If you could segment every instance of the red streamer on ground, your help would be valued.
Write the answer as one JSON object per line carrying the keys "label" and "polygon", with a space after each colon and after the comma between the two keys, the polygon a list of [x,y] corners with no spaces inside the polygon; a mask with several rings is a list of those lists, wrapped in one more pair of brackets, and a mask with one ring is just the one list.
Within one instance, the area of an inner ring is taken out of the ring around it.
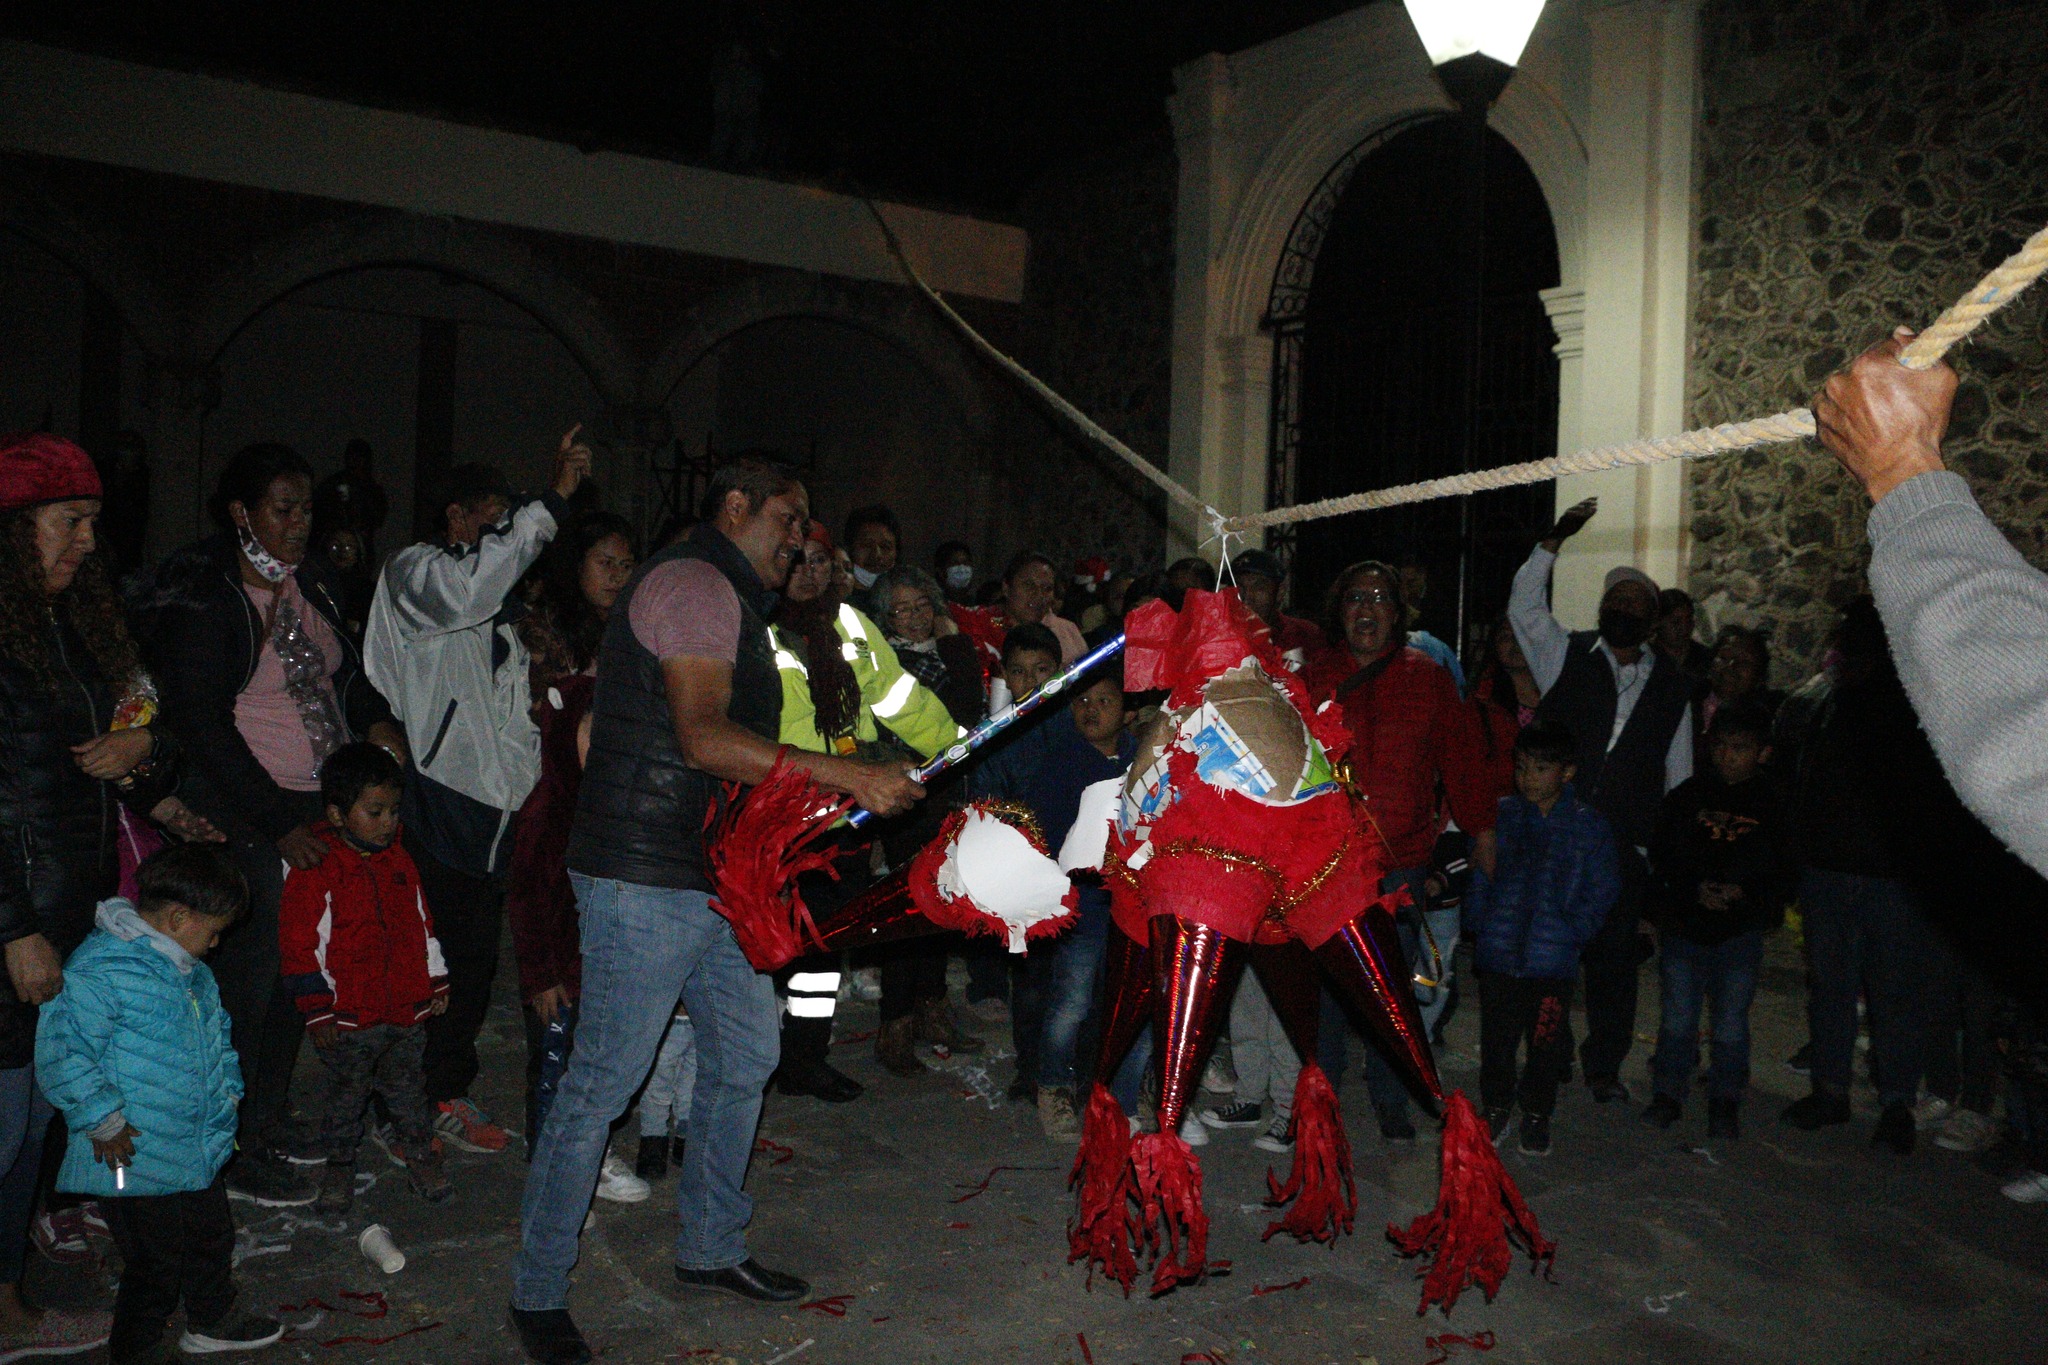
{"label": "red streamer on ground", "polygon": [[965,1230],[971,1228],[971,1223],[960,1221],[948,1223],[947,1227],[951,1230]]}
{"label": "red streamer on ground", "polygon": [[[361,1308],[339,1306],[320,1299],[310,1299],[300,1303],[280,1305],[277,1311],[281,1314],[313,1310],[370,1321],[383,1320],[390,1312],[388,1301],[383,1293],[374,1291],[366,1292],[342,1291],[340,1297],[365,1306]],[[320,1343],[323,1347],[347,1344],[379,1345],[436,1329],[444,1324],[435,1320],[394,1334],[377,1337],[347,1335],[329,1339]],[[294,1331],[288,1330],[283,1340],[298,1340]]]}
{"label": "red streamer on ground", "polygon": [[1281,1284],[1254,1287],[1251,1292],[1254,1297],[1301,1289],[1310,1283],[1310,1276],[1304,1276],[1294,1281]]}
{"label": "red streamer on ground", "polygon": [[812,1311],[835,1318],[843,1318],[847,1315],[848,1307],[855,1297],[850,1294],[841,1294],[799,1304],[799,1309]]}
{"label": "red streamer on ground", "polygon": [[439,1320],[417,1326],[397,1333],[376,1337],[350,1335],[333,1338],[322,1343],[323,1346],[336,1346],[344,1344],[359,1344],[373,1346],[383,1345],[403,1338],[437,1329],[443,1324]]}
{"label": "red streamer on ground", "polygon": [[1453,1353],[1453,1348],[1467,1348],[1481,1352],[1493,1350],[1496,1344],[1495,1334],[1489,1329],[1469,1336],[1452,1333],[1427,1337],[1424,1344],[1435,1353],[1424,1365],[1443,1365]]}
{"label": "red streamer on ground", "polygon": [[995,1176],[1000,1173],[1009,1172],[1037,1172],[1052,1171],[1058,1169],[1053,1167],[1031,1166],[1013,1166],[1004,1165],[993,1167],[981,1181],[974,1183],[956,1182],[955,1188],[965,1189],[967,1193],[949,1200],[951,1204],[963,1203],[988,1191]]}
{"label": "red streamer on ground", "polygon": [[1429,1255],[1418,1316],[1438,1302],[1447,1316],[1464,1289],[1477,1285],[1490,1303],[1513,1262],[1514,1245],[1518,1244],[1532,1257],[1532,1268],[1549,1268],[1557,1245],[1543,1236],[1534,1217],[1500,1161],[1487,1128],[1461,1091],[1453,1091],[1445,1104],[1439,1198],[1435,1209],[1415,1219],[1405,1230],[1390,1224],[1387,1234],[1404,1256]]}
{"label": "red streamer on ground", "polygon": [[874,1316],[871,1320],[872,1323],[881,1323],[891,1320],[891,1315]]}
{"label": "red streamer on ground", "polygon": [[878,1030],[870,1029],[834,1039],[830,1045],[834,1047],[846,1046],[866,1041],[877,1037]]}
{"label": "red streamer on ground", "polygon": [[1084,1333],[1076,1333],[1077,1340],[1083,1359],[1084,1365],[1094,1365],[1094,1361]]}
{"label": "red streamer on ground", "polygon": [[1268,1171],[1269,1204],[1278,1207],[1293,1203],[1286,1215],[1266,1228],[1264,1240],[1283,1230],[1301,1240],[1332,1241],[1340,1233],[1351,1233],[1357,1204],[1352,1169],[1352,1160],[1333,1086],[1319,1065],[1311,1060],[1301,1067],[1295,1095],[1294,1117],[1296,1142],[1290,1175],[1284,1187]]}
{"label": "red streamer on ground", "polygon": [[1181,1365],[1229,1365],[1229,1357],[1221,1351],[1201,1352],[1184,1354],[1181,1360]]}
{"label": "red streamer on ground", "polygon": [[767,1153],[773,1156],[770,1166],[779,1166],[793,1160],[794,1152],[792,1148],[763,1137],[757,1137],[754,1148],[755,1153]]}

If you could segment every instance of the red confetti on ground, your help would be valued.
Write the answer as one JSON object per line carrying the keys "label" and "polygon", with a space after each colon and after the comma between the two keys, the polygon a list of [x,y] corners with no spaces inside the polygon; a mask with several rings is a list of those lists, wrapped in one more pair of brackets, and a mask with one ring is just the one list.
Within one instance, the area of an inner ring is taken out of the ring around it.
{"label": "red confetti on ground", "polygon": [[844,1318],[855,1296],[848,1294],[841,1294],[799,1304],[800,1309],[812,1311],[835,1318]]}
{"label": "red confetti on ground", "polygon": [[994,1166],[980,1182],[971,1184],[956,1181],[955,1188],[966,1189],[967,1193],[948,1201],[954,1204],[965,1202],[988,1191],[995,1175],[1005,1172],[1040,1172],[1057,1170],[1059,1168],[1047,1166]]}
{"label": "red confetti on ground", "polygon": [[1183,1354],[1180,1365],[1229,1365],[1229,1357],[1221,1351]]}
{"label": "red confetti on ground", "polygon": [[952,1230],[965,1230],[971,1228],[971,1223],[967,1222],[957,1221],[947,1224],[948,1228]]}
{"label": "red confetti on ground", "polygon": [[1085,1365],[1094,1365],[1093,1358],[1084,1333],[1077,1333],[1077,1340]]}
{"label": "red confetti on ground", "polygon": [[443,1324],[439,1320],[417,1326],[397,1333],[378,1337],[370,1337],[349,1335],[330,1339],[321,1344],[325,1346],[336,1346],[344,1344],[360,1344],[374,1346],[386,1344],[403,1338],[437,1329]]}
{"label": "red confetti on ground", "polygon": [[771,1166],[779,1166],[793,1160],[794,1152],[792,1148],[763,1137],[757,1137],[754,1148],[755,1153],[770,1153],[773,1157]]}
{"label": "red confetti on ground", "polygon": [[1436,1353],[1424,1365],[1441,1365],[1450,1359],[1454,1348],[1463,1347],[1481,1352],[1493,1350],[1497,1341],[1491,1329],[1469,1336],[1453,1333],[1427,1337],[1425,1341],[1426,1347]]}
{"label": "red confetti on ground", "polygon": [[871,1323],[879,1323],[891,1320],[891,1315],[882,1315],[871,1318]]}
{"label": "red confetti on ground", "polygon": [[878,1030],[872,1029],[851,1034],[834,1039],[831,1044],[832,1048],[854,1044],[872,1039],[877,1036]]}
{"label": "red confetti on ground", "polygon": [[1295,1281],[1287,1283],[1254,1287],[1251,1292],[1253,1296],[1260,1296],[1299,1289],[1304,1287],[1310,1283],[1310,1277],[1304,1276]]}

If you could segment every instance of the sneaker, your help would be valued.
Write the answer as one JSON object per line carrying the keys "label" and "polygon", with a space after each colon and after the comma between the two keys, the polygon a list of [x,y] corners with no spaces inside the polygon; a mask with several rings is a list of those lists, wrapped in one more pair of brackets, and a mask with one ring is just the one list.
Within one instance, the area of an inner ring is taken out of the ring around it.
{"label": "sneaker", "polygon": [[595,1192],[596,1197],[614,1203],[628,1204],[643,1202],[650,1196],[651,1188],[647,1181],[638,1177],[622,1158],[608,1153],[604,1159]]}
{"label": "sneaker", "polygon": [[1234,1068],[1223,1055],[1215,1055],[1207,1062],[1200,1085],[1201,1089],[1210,1093],[1226,1095],[1234,1094],[1237,1087],[1237,1079]]}
{"label": "sneaker", "polygon": [[508,1313],[524,1355],[536,1365],[587,1365],[596,1358],[566,1309],[536,1310],[528,1311],[511,1308]]}
{"label": "sneaker", "polygon": [[1740,1123],[1739,1119],[1740,1101],[1736,1099],[1710,1098],[1707,1136],[1711,1140],[1737,1141],[1740,1137]]}
{"label": "sneaker", "polygon": [[1781,1113],[1780,1122],[1803,1131],[1813,1131],[1822,1127],[1847,1123],[1850,1117],[1850,1102],[1846,1096],[1836,1096],[1817,1090],[1789,1105]]}
{"label": "sneaker", "polygon": [[32,1223],[32,1236],[37,1249],[47,1259],[60,1265],[78,1265],[91,1263],[95,1258],[90,1243],[90,1233],[79,1206],[73,1206],[40,1212]]}
{"label": "sneaker", "polygon": [[1911,1107],[1903,1101],[1886,1105],[1872,1134],[1872,1144],[1886,1146],[1901,1156],[1910,1155],[1915,1145],[1916,1132]]}
{"label": "sneaker", "polygon": [[1293,1151],[1295,1144],[1292,1117],[1283,1115],[1275,1117],[1269,1126],[1252,1141],[1256,1148],[1277,1154],[1287,1154]]}
{"label": "sneaker", "polygon": [[1185,1114],[1179,1128],[1179,1137],[1191,1147],[1206,1146],[1211,1140],[1208,1130],[1193,1113]]}
{"label": "sneaker", "polygon": [[472,1101],[465,1096],[438,1103],[434,1125],[435,1132],[448,1144],[465,1151],[480,1153],[494,1153],[503,1150],[509,1144],[509,1134],[494,1122]]}
{"label": "sneaker", "polygon": [[1550,1116],[1524,1113],[1521,1120],[1518,1149],[1524,1155],[1543,1157],[1551,1153]]}
{"label": "sneaker", "polygon": [[1379,1120],[1379,1129],[1384,1140],[1393,1144],[1414,1144],[1417,1139],[1417,1132],[1411,1118],[1406,1113],[1390,1117],[1381,1116]]}
{"label": "sneaker", "polygon": [[639,1150],[633,1173],[643,1181],[649,1181],[665,1177],[668,1171],[669,1163],[668,1157],[670,1140],[667,1136],[642,1136],[639,1141]]}
{"label": "sneaker", "polygon": [[314,1205],[316,1212],[326,1215],[346,1214],[352,1208],[356,1168],[353,1162],[344,1163],[331,1161],[322,1168],[317,1198]]}
{"label": "sneaker", "polygon": [[1237,1101],[1225,1106],[1206,1108],[1200,1111],[1199,1118],[1202,1123],[1211,1128],[1222,1130],[1254,1128],[1260,1125],[1263,1112],[1260,1104],[1243,1101]]}
{"label": "sneaker", "polygon": [[1916,1131],[1926,1131],[1942,1126],[1956,1110],[1950,1101],[1931,1094],[1922,1096],[1911,1110]]}
{"label": "sneaker", "polygon": [[1785,1062],[1786,1068],[1793,1073],[1804,1076],[1810,1074],[1811,1064],[1812,1045],[1809,1041],[1798,1049]]}
{"label": "sneaker", "polygon": [[209,1354],[253,1350],[273,1344],[282,1338],[285,1328],[278,1320],[245,1312],[233,1312],[223,1323],[201,1330],[188,1325],[179,1338],[178,1349],[187,1354]]}
{"label": "sneaker", "polygon": [[1946,1150],[1967,1153],[1983,1152],[1995,1145],[1999,1136],[1999,1124],[1987,1115],[1968,1108],[1958,1108],[1945,1122],[1934,1139],[1935,1145]]}
{"label": "sneaker", "polygon": [[[385,1155],[392,1165],[404,1170],[407,1165],[395,1126],[392,1122],[386,1121],[372,1126],[369,1135],[370,1139]],[[432,1146],[436,1152],[443,1152],[443,1144],[440,1136],[432,1138]]]}
{"label": "sneaker", "polygon": [[46,1309],[34,1324],[15,1332],[0,1332],[0,1363],[43,1356],[66,1356],[82,1353],[107,1343],[112,1331],[112,1312]]}
{"label": "sneaker", "polygon": [[272,1157],[294,1165],[307,1166],[322,1166],[328,1161],[328,1147],[317,1123],[300,1120],[281,1124],[275,1135],[266,1145]]}
{"label": "sneaker", "polygon": [[2028,1170],[2002,1187],[2000,1192],[2007,1198],[2019,1203],[2048,1203],[2048,1175]]}
{"label": "sneaker", "polygon": [[1644,1121],[1660,1129],[1668,1129],[1682,1117],[1683,1111],[1681,1103],[1672,1096],[1657,1094],[1643,1112],[1642,1117]]}
{"label": "sneaker", "polygon": [[231,1198],[265,1207],[291,1207],[312,1204],[318,1194],[310,1180],[286,1163],[272,1159],[261,1151],[242,1153],[229,1164],[226,1174],[227,1192]]}
{"label": "sneaker", "polygon": [[879,967],[868,967],[845,973],[838,994],[838,1000],[871,1003],[879,1002],[881,995]]}
{"label": "sneaker", "polygon": [[1072,1093],[1060,1087],[1046,1087],[1039,1090],[1037,1097],[1038,1118],[1044,1135],[1049,1139],[1063,1143],[1078,1143],[1081,1136],[1081,1123],[1076,1113]]}
{"label": "sneaker", "polygon": [[1511,1116],[1511,1109],[1503,1107],[1486,1110],[1483,1117],[1488,1129],[1490,1139],[1497,1148],[1506,1134]]}
{"label": "sneaker", "polygon": [[416,1153],[400,1147],[401,1154],[406,1157],[405,1166],[409,1185],[417,1195],[427,1202],[435,1204],[446,1202],[453,1194],[452,1184],[445,1171],[443,1153],[438,1143],[431,1143],[423,1150]]}

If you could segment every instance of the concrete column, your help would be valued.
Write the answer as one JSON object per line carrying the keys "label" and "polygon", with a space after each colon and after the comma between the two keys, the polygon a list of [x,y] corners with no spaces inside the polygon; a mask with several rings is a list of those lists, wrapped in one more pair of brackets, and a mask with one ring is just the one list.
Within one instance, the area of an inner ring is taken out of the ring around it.
{"label": "concrete column", "polygon": [[1267,497],[1274,339],[1267,333],[1218,338],[1215,345],[1219,406],[1215,446],[1197,491],[1221,511],[1263,510]]}
{"label": "concrete column", "polygon": [[1585,290],[1573,287],[1560,287],[1539,292],[1557,339],[1552,349],[1559,362],[1559,388],[1557,449],[1560,454],[1582,449],[1581,428],[1583,384]]}
{"label": "concrete column", "polygon": [[[1168,104],[1177,140],[1179,171],[1168,472],[1181,484],[1228,512],[1264,506],[1262,500],[1240,505],[1220,485],[1239,482],[1238,471],[1225,472],[1223,452],[1224,405],[1218,371],[1224,360],[1212,342],[1221,314],[1217,261],[1232,195],[1226,143],[1231,111],[1232,80],[1227,59],[1213,52],[1177,71],[1178,89]],[[1200,517],[1176,501],[1169,504],[1167,560],[1189,553],[1208,533]]]}
{"label": "concrete column", "polygon": [[[1696,101],[1696,0],[1594,0],[1585,7],[1590,41],[1588,137],[1588,208],[1577,446],[1592,446],[1683,430],[1687,414],[1686,328],[1690,290],[1692,162]],[[1666,586],[1681,581],[1683,560],[1683,471],[1677,463],[1560,480],[1557,497],[1560,508],[1594,494],[1601,499],[1601,514],[1571,545],[1558,566],[1554,599],[1560,619],[1577,628],[1593,620],[1601,578],[1615,564],[1637,565]]]}

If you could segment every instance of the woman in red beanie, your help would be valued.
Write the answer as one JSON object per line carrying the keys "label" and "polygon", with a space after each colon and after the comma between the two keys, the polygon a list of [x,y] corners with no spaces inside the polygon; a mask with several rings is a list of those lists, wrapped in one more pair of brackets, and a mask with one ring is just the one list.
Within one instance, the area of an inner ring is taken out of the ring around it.
{"label": "woman in red beanie", "polygon": [[19,1295],[28,1231],[38,1193],[44,1131],[53,1111],[35,1084],[32,1064],[37,1008],[62,990],[64,961],[92,929],[97,903],[116,894],[118,801],[145,813],[168,800],[172,766],[170,742],[151,727],[146,682],[94,538],[102,488],[90,459],[75,444],[43,433],[0,436],[0,829],[0,943],[4,943],[6,971],[0,974],[0,1358],[84,1350],[108,1339],[110,1314],[34,1309]]}

